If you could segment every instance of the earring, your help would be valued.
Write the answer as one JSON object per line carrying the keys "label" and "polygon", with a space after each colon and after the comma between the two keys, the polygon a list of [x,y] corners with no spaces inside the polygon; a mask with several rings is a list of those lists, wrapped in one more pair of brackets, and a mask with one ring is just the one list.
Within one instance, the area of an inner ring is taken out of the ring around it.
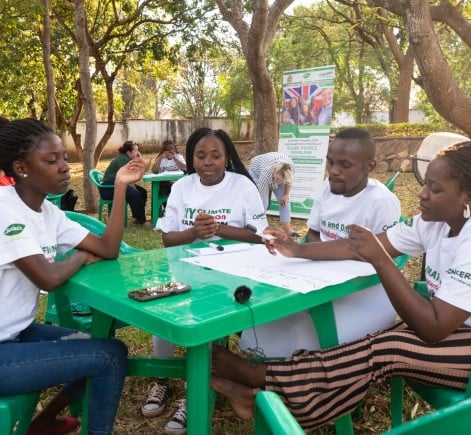
{"label": "earring", "polygon": [[24,172],[22,175],[23,178],[26,178],[27,176],[26,172],[25,174]]}
{"label": "earring", "polygon": [[466,204],[466,206],[463,212],[463,217],[467,219],[471,217],[471,213],[470,206],[469,204]]}

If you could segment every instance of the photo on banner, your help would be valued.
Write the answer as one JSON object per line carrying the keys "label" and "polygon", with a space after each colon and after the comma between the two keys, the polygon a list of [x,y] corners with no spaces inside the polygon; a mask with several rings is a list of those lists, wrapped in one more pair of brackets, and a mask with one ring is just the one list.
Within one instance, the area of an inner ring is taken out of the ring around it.
{"label": "photo on banner", "polygon": [[[288,71],[283,74],[283,105],[280,112],[280,123],[278,151],[287,155],[294,161],[294,179],[290,195],[292,216],[307,219],[313,204],[313,199],[321,188],[324,179],[326,160],[326,156],[329,140],[334,94],[335,66],[325,66],[307,69]],[[268,214],[277,214],[279,208],[277,201],[273,198],[270,203]]]}

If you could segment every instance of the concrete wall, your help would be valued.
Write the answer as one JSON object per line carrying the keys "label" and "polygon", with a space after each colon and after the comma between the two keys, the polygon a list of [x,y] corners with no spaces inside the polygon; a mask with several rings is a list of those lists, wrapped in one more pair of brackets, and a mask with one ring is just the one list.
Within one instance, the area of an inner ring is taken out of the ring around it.
{"label": "concrete wall", "polygon": [[[179,146],[179,151],[184,153],[184,146],[190,134],[198,127],[207,126],[216,129],[223,129],[232,135],[232,124],[228,119],[214,118],[205,120],[204,124],[191,120],[158,120],[154,121],[142,120],[131,120],[124,122],[117,122],[114,132],[104,150],[102,158],[110,158],[116,156],[118,148],[127,140],[134,140],[140,144],[140,149],[144,152],[157,153],[164,140],[172,138]],[[375,138],[377,149],[378,170],[382,172],[396,171],[400,170],[404,172],[412,170],[409,156],[415,154],[424,137],[379,137]],[[254,154],[253,140],[246,140],[235,143],[243,160],[248,162]],[[244,120],[238,137],[249,138],[253,137],[253,120]],[[77,159],[72,139],[69,135],[65,135],[63,139],[71,157],[72,162]],[[102,136],[106,128],[106,123],[98,123],[98,137]],[[78,129],[83,138],[85,132],[85,126],[82,122]]]}
{"label": "concrete wall", "polygon": [[[115,156],[119,147],[127,140],[133,140],[139,143],[141,151],[157,153],[164,140],[171,139],[180,145],[178,150],[183,151],[187,139],[194,130],[199,127],[206,126],[215,129],[222,129],[233,135],[231,120],[219,118],[209,118],[201,122],[193,120],[129,120],[122,122],[116,122],[114,131],[103,152],[102,157],[107,158]],[[253,120],[244,120],[241,127],[238,137],[246,138],[253,137]],[[72,161],[76,160],[76,156],[75,147],[71,136],[66,133],[63,137],[64,143],[71,157]],[[98,123],[97,128],[97,138],[102,137],[107,127],[107,123]],[[85,123],[79,123],[77,129],[82,138],[85,136]]]}

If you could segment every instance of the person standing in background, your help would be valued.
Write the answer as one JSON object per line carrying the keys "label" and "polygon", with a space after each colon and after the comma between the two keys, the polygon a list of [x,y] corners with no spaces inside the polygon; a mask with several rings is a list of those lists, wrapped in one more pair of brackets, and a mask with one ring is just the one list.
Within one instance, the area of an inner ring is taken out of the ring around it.
{"label": "person standing in background", "polygon": [[293,180],[294,168],[293,161],[287,155],[277,152],[271,152],[258,155],[251,159],[248,171],[255,183],[259,191],[265,211],[269,208],[272,191],[279,203],[279,212],[280,222],[285,232],[292,237],[299,237],[299,234],[293,231],[291,227],[291,218],[290,199],[291,185]]}

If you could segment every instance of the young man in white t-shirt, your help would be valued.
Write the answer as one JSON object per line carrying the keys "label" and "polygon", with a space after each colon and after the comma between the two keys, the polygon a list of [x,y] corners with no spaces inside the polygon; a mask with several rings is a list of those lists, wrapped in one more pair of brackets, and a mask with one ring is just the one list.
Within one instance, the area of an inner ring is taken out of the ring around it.
{"label": "young man in white t-shirt", "polygon": [[[376,166],[374,141],[367,131],[359,128],[349,128],[340,132],[329,147],[327,154],[327,165],[328,177],[325,181],[321,191],[315,199],[308,222],[309,231],[305,242],[325,241],[348,237],[346,226],[353,223],[366,226],[376,233],[385,231],[396,224],[400,217],[400,203],[396,196],[381,183],[368,177]],[[336,320],[339,343],[351,341],[386,328],[395,322],[396,314],[382,286],[379,284],[337,300],[333,303]],[[249,350],[258,346],[267,357],[289,357],[296,349],[319,349],[318,339],[310,314],[305,311],[256,328],[243,332],[240,342],[241,349]]]}

